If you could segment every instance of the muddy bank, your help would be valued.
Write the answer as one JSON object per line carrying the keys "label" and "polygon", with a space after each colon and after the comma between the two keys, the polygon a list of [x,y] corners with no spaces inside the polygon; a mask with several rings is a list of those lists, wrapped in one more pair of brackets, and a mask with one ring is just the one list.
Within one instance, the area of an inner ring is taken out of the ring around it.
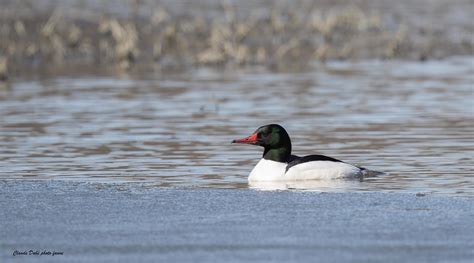
{"label": "muddy bank", "polygon": [[286,69],[306,67],[314,60],[379,58],[436,59],[454,55],[472,54],[474,25],[470,19],[471,2],[462,0],[445,2],[432,0],[413,1],[358,1],[348,4],[343,1],[324,1],[272,2],[248,1],[241,3],[230,1],[196,1],[185,2],[163,1],[156,3],[141,1],[115,1],[111,3],[100,1],[3,1],[0,22],[0,78],[6,79],[7,72],[19,74],[27,67],[39,69],[77,65],[111,66],[123,69],[142,67],[153,67],[177,69],[199,66],[228,66],[237,67],[257,65],[269,68],[282,68]]}

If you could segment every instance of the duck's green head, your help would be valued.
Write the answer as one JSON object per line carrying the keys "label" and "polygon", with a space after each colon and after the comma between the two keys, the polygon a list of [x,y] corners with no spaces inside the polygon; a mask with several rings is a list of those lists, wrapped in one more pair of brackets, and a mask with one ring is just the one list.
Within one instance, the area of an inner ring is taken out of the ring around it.
{"label": "duck's green head", "polygon": [[276,161],[284,162],[291,154],[291,141],[289,136],[285,129],[281,126],[277,124],[270,124],[259,127],[252,135],[242,139],[233,140],[232,143],[239,143],[257,145],[264,147],[264,151],[263,158]]}

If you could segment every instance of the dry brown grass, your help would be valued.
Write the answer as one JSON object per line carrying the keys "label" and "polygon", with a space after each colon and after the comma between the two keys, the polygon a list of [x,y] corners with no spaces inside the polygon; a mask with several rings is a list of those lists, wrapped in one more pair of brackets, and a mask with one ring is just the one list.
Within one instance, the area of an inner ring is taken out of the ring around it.
{"label": "dry brown grass", "polygon": [[[371,58],[418,58],[426,55],[426,47],[423,51],[413,43],[407,26],[401,20],[395,28],[385,26],[380,12],[365,11],[355,6],[339,8],[321,8],[316,5],[289,8],[281,6],[273,6],[263,13],[238,14],[233,5],[225,1],[218,10],[220,15],[210,16],[199,14],[174,15],[162,6],[156,6],[149,16],[127,17],[116,15],[94,15],[77,18],[69,18],[63,15],[63,11],[59,8],[48,14],[16,19],[6,18],[0,19],[0,78],[7,78],[7,65],[15,68],[32,65],[40,66],[69,64],[112,65],[121,69],[128,69],[138,64],[157,64],[164,67],[211,66],[237,66],[260,65],[272,68],[305,67],[313,60]],[[461,52],[468,53],[472,51],[472,46],[469,42]],[[133,8],[139,9],[140,1],[133,1]]]}

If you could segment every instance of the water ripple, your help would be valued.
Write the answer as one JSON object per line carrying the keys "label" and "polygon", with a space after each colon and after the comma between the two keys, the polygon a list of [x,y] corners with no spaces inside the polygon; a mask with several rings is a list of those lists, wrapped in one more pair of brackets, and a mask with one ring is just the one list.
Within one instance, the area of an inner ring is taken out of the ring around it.
{"label": "water ripple", "polygon": [[15,80],[9,89],[0,89],[0,179],[60,179],[64,180],[145,182],[158,187],[202,187],[235,188],[248,187],[246,177],[261,155],[261,149],[229,145],[232,139],[247,135],[260,125],[277,121],[285,126],[292,136],[295,153],[301,155],[320,153],[376,170],[384,171],[386,175],[361,181],[314,182],[300,185],[249,186],[258,189],[300,189],[326,191],[400,191],[438,193],[474,196],[473,162],[474,145],[473,58],[421,63],[394,61],[390,62],[368,61],[354,63],[332,62],[320,66],[313,72],[291,73],[278,73],[238,71],[223,74],[209,70],[167,75],[152,75],[145,78],[118,78],[103,76],[71,77],[52,78],[45,80]]}

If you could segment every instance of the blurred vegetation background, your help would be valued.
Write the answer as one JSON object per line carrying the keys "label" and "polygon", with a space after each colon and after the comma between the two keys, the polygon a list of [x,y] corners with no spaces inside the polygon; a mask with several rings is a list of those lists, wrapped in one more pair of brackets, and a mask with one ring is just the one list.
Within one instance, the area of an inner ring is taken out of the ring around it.
{"label": "blurred vegetation background", "polygon": [[170,69],[184,69],[197,66],[232,67],[260,66],[270,69],[291,69],[308,67],[315,61],[324,61],[330,59],[412,59],[416,60],[437,59],[457,55],[472,55],[474,38],[473,1],[465,0],[444,1],[438,0],[399,1],[383,0],[334,1],[326,0],[272,1],[221,1],[217,0],[185,1],[171,1],[126,0],[116,1],[88,0],[0,0],[0,79],[6,79],[9,73],[20,74],[27,69],[61,68],[80,65],[113,67],[122,70],[146,67],[156,67]]}

